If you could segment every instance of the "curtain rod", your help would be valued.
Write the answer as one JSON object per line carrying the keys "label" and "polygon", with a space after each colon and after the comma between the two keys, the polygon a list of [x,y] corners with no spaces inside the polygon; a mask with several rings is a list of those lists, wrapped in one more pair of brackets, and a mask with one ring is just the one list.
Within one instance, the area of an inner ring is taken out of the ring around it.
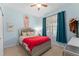
{"label": "curtain rod", "polygon": [[65,11],[65,10],[61,11],[60,11],[48,16],[46,16],[46,18],[52,16],[57,15],[57,13]]}
{"label": "curtain rod", "polygon": [[47,17],[45,18],[50,17],[58,14],[56,12],[55,14],[47,16]]}

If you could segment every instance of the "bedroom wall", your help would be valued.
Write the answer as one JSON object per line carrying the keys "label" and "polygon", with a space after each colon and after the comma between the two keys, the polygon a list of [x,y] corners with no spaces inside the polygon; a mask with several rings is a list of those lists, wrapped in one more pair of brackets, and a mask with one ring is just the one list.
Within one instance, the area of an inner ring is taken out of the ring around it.
{"label": "bedroom wall", "polygon": [[[3,19],[4,23],[4,48],[13,46],[14,44],[15,46],[18,40],[18,29],[21,29],[22,28],[24,24],[23,23],[23,18],[25,15],[29,17],[30,22],[29,26],[30,24],[30,27],[35,28],[39,27],[37,26],[41,27],[40,23],[41,24],[42,23],[37,22],[41,19],[40,18],[33,16],[25,14],[16,10],[12,8],[12,9],[6,6],[0,5],[2,8],[2,9],[4,16],[3,17],[4,21]],[[12,23],[14,26],[13,32],[9,32],[7,26],[8,21],[9,22],[13,22]]]}
{"label": "bedroom wall", "polygon": [[[48,17],[47,16],[56,14],[61,11],[66,11],[66,25],[67,37],[67,41],[68,41],[74,36],[76,35],[74,34],[71,32],[70,33],[69,26],[69,20],[74,17],[78,17],[78,21],[79,19],[79,4],[76,3],[72,4],[74,3],[71,4],[65,3],[63,6],[57,9],[52,12],[48,13],[49,14],[44,15],[44,17]],[[62,45],[61,43],[60,45]]]}
{"label": "bedroom wall", "polygon": [[30,27],[34,29],[36,31],[36,35],[40,34],[41,36],[42,34],[42,18],[40,17],[36,17],[36,19],[32,17],[30,17],[30,24],[29,22]]}
{"label": "bedroom wall", "polygon": [[67,38],[68,42],[74,35],[75,37],[75,34],[71,32],[70,32],[69,28],[70,30],[69,25],[69,21],[72,19],[70,18],[77,17],[79,21],[79,4],[72,3],[74,4],[70,4],[64,5],[64,7],[60,10],[65,10],[66,12],[66,24],[67,30],[66,28],[67,32]]}

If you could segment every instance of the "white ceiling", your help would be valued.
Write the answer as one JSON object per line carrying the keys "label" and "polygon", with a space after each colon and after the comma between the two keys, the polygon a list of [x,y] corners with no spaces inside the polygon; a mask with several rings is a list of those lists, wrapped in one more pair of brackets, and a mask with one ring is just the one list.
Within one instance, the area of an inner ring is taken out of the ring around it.
{"label": "white ceiling", "polygon": [[64,5],[61,3],[48,3],[48,7],[44,8],[46,7],[41,8],[39,12],[38,9],[35,7],[31,7],[29,6],[33,3],[7,3],[9,4],[4,4],[4,5],[17,10],[24,13],[29,14],[34,16],[41,17],[47,14],[56,10],[62,6]]}

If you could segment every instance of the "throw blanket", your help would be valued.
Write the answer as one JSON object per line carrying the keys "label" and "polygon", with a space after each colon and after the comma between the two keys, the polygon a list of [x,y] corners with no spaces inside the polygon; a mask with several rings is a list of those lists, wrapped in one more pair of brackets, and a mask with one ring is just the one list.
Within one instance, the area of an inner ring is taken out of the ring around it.
{"label": "throw blanket", "polygon": [[50,40],[49,37],[45,36],[37,36],[33,37],[25,38],[23,40],[23,43],[27,44],[30,50],[31,52],[34,47],[46,42]]}

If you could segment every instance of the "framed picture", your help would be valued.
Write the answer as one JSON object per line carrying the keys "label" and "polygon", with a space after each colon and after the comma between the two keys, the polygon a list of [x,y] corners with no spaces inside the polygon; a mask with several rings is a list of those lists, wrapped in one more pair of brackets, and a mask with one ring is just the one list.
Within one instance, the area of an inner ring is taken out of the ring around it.
{"label": "framed picture", "polygon": [[24,28],[29,28],[29,17],[28,16],[24,16]]}
{"label": "framed picture", "polygon": [[11,32],[15,31],[14,30],[14,26],[12,22],[8,22],[7,27],[8,27],[8,31]]}

